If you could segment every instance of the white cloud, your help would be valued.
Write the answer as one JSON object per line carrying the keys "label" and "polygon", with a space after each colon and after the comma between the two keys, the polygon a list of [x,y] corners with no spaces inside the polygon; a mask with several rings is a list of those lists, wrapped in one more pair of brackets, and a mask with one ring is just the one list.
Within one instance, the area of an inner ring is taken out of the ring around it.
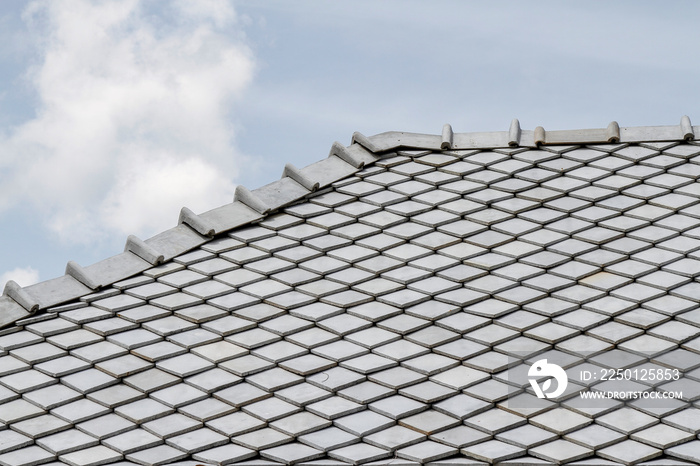
{"label": "white cloud", "polygon": [[[227,174],[219,172],[216,168],[200,159],[192,158],[175,161],[163,154],[156,156],[133,156],[130,164],[124,167],[119,174],[119,186],[110,192],[109,196],[102,202],[102,210],[105,214],[105,227],[134,232],[146,224],[167,225],[173,223],[173,212],[177,213],[184,204],[196,212],[202,211],[211,205],[210,199],[216,199],[222,190],[227,194],[217,205],[231,201],[233,191],[235,187]],[[133,205],[139,205],[140,209],[133,209]],[[191,183],[194,178],[198,183]]]}
{"label": "white cloud", "polygon": [[175,225],[179,210],[184,204],[198,213],[231,201],[234,187],[233,182],[243,157],[236,151],[231,116],[234,102],[251,81],[255,64],[233,9],[226,0],[161,2],[157,3],[136,0],[97,2],[82,0],[43,0],[30,3],[23,17],[37,41],[36,64],[27,71],[27,79],[35,91],[37,100],[36,117],[0,135],[0,146],[5,148],[0,160],[0,210],[26,203],[45,217],[46,225],[62,239],[85,244],[131,233],[147,236]]}
{"label": "white cloud", "polygon": [[27,267],[23,268],[16,268],[0,275],[0,294],[3,290],[7,281],[12,280],[16,282],[19,286],[25,287],[39,282],[39,272],[31,267]]}

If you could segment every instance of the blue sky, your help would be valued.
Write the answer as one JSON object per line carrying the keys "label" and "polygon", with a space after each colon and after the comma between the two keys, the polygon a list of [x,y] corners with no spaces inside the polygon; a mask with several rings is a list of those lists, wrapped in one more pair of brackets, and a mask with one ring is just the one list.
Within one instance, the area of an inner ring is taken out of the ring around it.
{"label": "blue sky", "polygon": [[302,167],[326,156],[334,140],[348,144],[354,130],[369,135],[392,130],[439,133],[444,123],[451,123],[456,132],[506,130],[515,116],[527,130],[542,124],[546,129],[605,127],[613,119],[626,126],[678,124],[684,113],[700,124],[700,65],[696,51],[700,35],[695,21],[700,11],[698,2],[396,1],[248,1],[202,0],[197,2],[128,0],[102,1],[60,0],[28,2],[11,0],[0,2],[0,287],[9,277],[24,285],[61,275],[69,259],[86,266],[121,251],[128,233],[147,238],[174,225],[183,204],[199,213],[230,201],[237,183],[254,188],[278,179],[286,161]]}

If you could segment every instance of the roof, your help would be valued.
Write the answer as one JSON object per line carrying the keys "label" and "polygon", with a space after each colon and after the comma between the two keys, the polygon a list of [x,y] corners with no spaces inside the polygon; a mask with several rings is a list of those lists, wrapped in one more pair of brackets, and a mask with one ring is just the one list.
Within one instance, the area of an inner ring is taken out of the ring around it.
{"label": "roof", "polygon": [[[11,282],[0,300],[0,422],[0,464],[17,466],[59,462],[75,465],[204,463],[217,464],[458,464],[691,464],[700,462],[700,410],[692,404],[700,398],[700,190],[700,145],[693,141],[699,130],[685,116],[676,127],[621,128],[614,122],[602,129],[563,131],[521,131],[516,119],[505,132],[455,134],[447,124],[439,135],[391,132],[369,137],[356,133],[350,146],[335,143],[328,158],[300,170],[288,164],[281,180],[252,191],[238,186],[235,202],[199,215],[183,207],[178,226],[145,241],[129,236],[124,253],[88,267],[69,262],[65,276],[23,288]],[[605,395],[593,401],[580,393]]]}

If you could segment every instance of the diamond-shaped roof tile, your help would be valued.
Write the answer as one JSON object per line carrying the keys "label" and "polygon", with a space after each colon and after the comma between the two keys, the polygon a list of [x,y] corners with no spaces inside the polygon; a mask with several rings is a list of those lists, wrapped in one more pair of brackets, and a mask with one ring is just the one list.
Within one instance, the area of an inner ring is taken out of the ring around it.
{"label": "diamond-shaped roof tile", "polygon": [[[439,137],[400,132],[360,138],[342,153],[299,171],[321,190],[306,191],[304,178],[283,179],[253,192],[253,201],[239,195],[229,209],[252,212],[255,195],[278,206],[249,223],[218,209],[200,216],[217,226],[211,238],[192,232],[188,222],[146,244],[168,257],[164,264],[122,277],[119,266],[109,270],[115,281],[61,301],[61,306],[45,311],[55,292],[48,283],[33,285],[27,294],[41,304],[35,315],[5,322],[0,342],[0,417],[6,428],[0,437],[0,462],[15,465],[57,461],[84,466],[118,461],[165,465],[181,461],[248,465],[401,463],[464,464],[671,464],[675,461],[699,462],[697,401],[700,397],[700,311],[697,304],[700,293],[700,193],[694,181],[700,174],[697,145],[675,136],[675,127],[643,129],[619,129],[622,142],[601,144],[598,130],[546,132],[542,145],[532,145],[532,133],[524,130],[513,148],[497,133],[454,133],[452,150],[442,150]],[[570,380],[564,393],[553,399],[538,399],[529,380],[530,365],[543,359],[561,366]],[[584,374],[605,371],[680,375],[662,380],[592,380]],[[617,390],[643,393],[635,400],[587,397]],[[18,306],[11,294],[0,299],[0,315],[15,315]],[[651,400],[652,394],[684,393],[679,399]]]}

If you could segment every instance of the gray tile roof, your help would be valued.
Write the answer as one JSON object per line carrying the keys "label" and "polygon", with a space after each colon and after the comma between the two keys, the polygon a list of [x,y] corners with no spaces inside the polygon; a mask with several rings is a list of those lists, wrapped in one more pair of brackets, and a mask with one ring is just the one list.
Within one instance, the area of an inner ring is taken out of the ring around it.
{"label": "gray tile roof", "polygon": [[[129,236],[124,253],[87,267],[69,262],[65,276],[22,289],[9,282],[0,303],[0,465],[202,464],[309,464],[475,465],[480,464],[673,465],[700,463],[700,284],[700,144],[694,143],[695,128],[685,116],[678,127],[621,128],[614,122],[604,129],[565,131],[521,131],[516,119],[507,132],[455,133],[447,124],[440,135],[388,132],[368,138],[356,133],[350,147],[335,143],[328,158],[301,170],[288,164],[280,181],[252,191],[239,186],[234,202],[200,215],[183,208],[178,226],[145,241]],[[570,381],[558,397],[539,399],[529,380],[546,381],[530,372],[544,358],[563,367]],[[683,392],[679,399],[584,399],[580,394],[625,390],[643,393]],[[606,368],[655,376],[599,381]]]}

